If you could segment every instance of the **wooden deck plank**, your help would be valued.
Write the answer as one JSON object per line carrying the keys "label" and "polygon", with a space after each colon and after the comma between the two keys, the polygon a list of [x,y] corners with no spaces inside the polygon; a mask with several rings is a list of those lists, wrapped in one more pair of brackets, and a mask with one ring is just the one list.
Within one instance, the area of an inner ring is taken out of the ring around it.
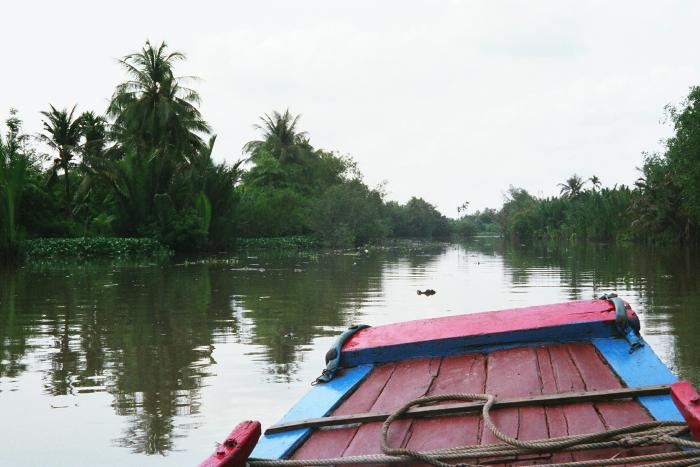
{"label": "wooden deck plank", "polygon": [[[558,393],[554,372],[548,348],[543,347],[536,349],[537,355],[543,394],[554,394]],[[545,411],[547,419],[548,433],[548,437],[556,437],[568,435],[568,428],[564,412],[563,407],[546,407]],[[562,453],[554,453],[550,461],[553,463],[562,463],[572,461],[574,457],[569,453]]]}
{"label": "wooden deck plank", "polygon": [[[624,383],[616,376],[591,344],[570,344],[568,348],[574,362],[585,382],[586,390],[590,391],[622,388]],[[635,401],[615,401],[613,402],[601,402],[594,404],[607,429],[612,429],[653,420],[649,414]]]}
{"label": "wooden deck plank", "polygon": [[548,347],[557,388],[557,392],[561,392],[582,391],[586,388],[585,384],[568,351],[568,345],[553,345]]}
{"label": "wooden deck plank", "polygon": [[[541,406],[519,407],[519,422],[518,439],[523,440],[534,440],[548,438],[549,434],[546,411],[545,407]],[[533,365],[532,370],[538,375],[537,380],[531,381],[531,388],[527,388],[530,392],[540,396],[543,392],[543,388],[542,379],[540,375],[539,364],[536,350],[531,348]],[[551,462],[551,456],[547,456],[540,460],[543,457],[539,455],[532,455],[528,456],[519,456],[522,461],[513,465],[530,465]]]}
{"label": "wooden deck plank", "polygon": [[[616,376],[591,344],[569,345],[570,353],[586,384],[587,390],[617,389],[624,386],[621,380]],[[616,401],[614,402],[600,402],[595,405],[607,428],[614,429],[625,426],[653,420],[637,401]]]}
{"label": "wooden deck plank", "polygon": [[[562,392],[586,390],[586,385],[569,351],[570,344],[549,346],[549,351],[558,391]],[[592,403],[577,403],[567,405],[563,407],[569,435],[592,433],[605,430],[605,426]],[[591,460],[609,457],[615,453],[608,450],[604,451],[597,451],[577,452],[573,453],[574,460]]]}
{"label": "wooden deck plank", "polygon": [[[342,454],[358,430],[358,426],[316,430],[306,442],[294,452],[292,459],[309,459],[337,457]],[[360,387],[334,411],[332,415],[350,415],[370,411],[395,369],[396,364],[385,364],[375,368]]]}
{"label": "wooden deck plank", "polygon": [[[543,406],[518,407],[519,426],[518,429],[518,439],[523,440],[533,440],[547,438],[548,434],[547,419],[545,409]],[[543,392],[542,380],[540,374],[538,358],[536,348],[526,349],[529,351],[526,359],[527,365],[522,367],[521,370],[530,373],[533,377],[525,379],[522,383],[527,384],[518,388],[519,391],[525,395],[541,395]],[[519,456],[520,461],[512,465],[529,465],[541,463],[549,463],[551,458],[547,457],[546,460],[538,461],[537,459],[543,457],[539,455],[531,455],[527,456]]]}
{"label": "wooden deck plank", "polygon": [[[569,351],[573,360],[583,379],[588,390],[618,389],[624,386],[623,382],[617,377],[592,344],[570,344]],[[609,430],[653,420],[650,414],[635,400],[598,402],[594,406],[606,429]],[[629,456],[656,453],[669,450],[668,448],[656,447],[627,449],[618,454],[617,450],[612,449],[595,451],[594,454],[599,458],[608,457],[615,454],[622,456]]]}
{"label": "wooden deck plank", "polygon": [[[372,411],[385,411],[396,410],[407,401],[420,397],[426,394],[438,372],[441,359],[434,358],[432,359],[409,360],[398,363],[388,382],[371,408]],[[357,431],[342,455],[346,456],[381,453],[380,434],[382,423],[374,422],[362,425]],[[393,446],[399,446],[403,444],[411,424],[411,420],[398,420],[392,424],[389,434],[389,443]]]}
{"label": "wooden deck plank", "polygon": [[569,344],[567,348],[582,378],[585,382],[586,388],[590,391],[619,388],[623,387],[621,380],[616,376],[612,370],[602,359],[592,344],[587,343],[585,344]]}
{"label": "wooden deck plank", "polygon": [[[621,401],[597,403],[596,407],[608,430],[616,429],[635,424],[644,422],[653,421],[653,419],[647,411],[636,401]],[[651,446],[649,447],[641,447],[626,449],[623,453],[624,456],[630,456],[643,455],[662,452],[669,452],[676,449],[669,447]]]}
{"label": "wooden deck plank", "polygon": [[[493,394],[497,397],[513,397],[536,394],[540,392],[540,385],[534,351],[530,348],[518,348],[493,352],[487,355],[487,364],[486,393]],[[492,412],[492,418],[495,424],[501,431],[510,436],[517,437],[519,424],[519,408],[507,408]],[[481,436],[481,444],[492,444],[501,442],[491,431],[483,426]]]}
{"label": "wooden deck plank", "polygon": [[[414,420],[405,447],[417,450],[427,450],[477,444],[479,436],[480,414]],[[481,353],[463,356],[447,357],[443,359],[439,372],[427,395],[435,395],[453,393],[483,393],[485,380],[485,358]]]}
{"label": "wooden deck plank", "polygon": [[[607,364],[592,344],[569,345],[570,353],[586,384],[587,390],[617,389],[624,387],[623,383]],[[594,405],[605,426],[609,430],[644,422],[652,421],[653,419],[647,411],[638,401],[628,400],[622,401],[599,402]],[[620,455],[629,456],[649,454],[673,450],[673,448],[666,448],[658,447],[643,447],[624,450]],[[615,453],[615,450],[600,451],[601,457]]]}
{"label": "wooden deck plank", "polygon": [[[529,407],[519,407],[519,423],[518,438],[522,440],[530,440],[543,438],[548,436],[546,425],[546,420],[544,407],[540,406],[533,406]],[[520,386],[517,390],[525,395],[542,395],[542,385],[536,351],[532,348],[527,348],[524,354],[525,364],[518,369],[530,376],[519,381]]]}

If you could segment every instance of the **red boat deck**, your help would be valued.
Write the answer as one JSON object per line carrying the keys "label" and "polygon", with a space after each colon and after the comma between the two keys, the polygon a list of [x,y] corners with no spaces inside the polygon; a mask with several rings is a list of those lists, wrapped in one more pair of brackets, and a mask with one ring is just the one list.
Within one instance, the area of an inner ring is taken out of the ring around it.
{"label": "red boat deck", "polygon": [[[379,412],[396,410],[406,402],[420,396],[453,393],[491,393],[502,399],[535,395],[623,388],[623,384],[592,344],[558,344],[535,348],[529,347],[500,350],[485,354],[474,354],[409,360],[377,366],[362,384],[334,411],[332,415],[348,415],[366,412]],[[653,419],[637,401],[629,400],[589,403],[580,402],[559,406],[540,406],[494,409],[492,415],[497,426],[507,434],[526,440],[586,433],[618,428]],[[425,450],[466,445],[500,443],[482,424],[480,414],[426,419],[400,420],[393,423],[389,435],[390,445]],[[380,453],[380,421],[358,425],[318,429],[293,454],[293,459],[308,459]],[[527,464],[583,460],[666,451],[664,447],[628,449],[620,453],[613,449],[568,453],[558,453],[551,456],[534,455],[516,460]],[[505,460],[498,465],[517,463],[515,459]]]}

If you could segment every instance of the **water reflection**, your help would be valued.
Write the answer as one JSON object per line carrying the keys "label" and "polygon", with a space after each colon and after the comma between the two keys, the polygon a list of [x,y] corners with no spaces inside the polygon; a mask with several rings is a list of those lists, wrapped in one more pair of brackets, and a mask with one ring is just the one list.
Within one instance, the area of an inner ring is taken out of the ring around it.
{"label": "water reflection", "polygon": [[[196,413],[198,409],[198,391],[209,364],[214,331],[235,335],[235,322],[231,322],[228,302],[212,295],[213,281],[206,267],[181,268],[161,267],[113,269],[91,264],[52,271],[24,270],[3,280],[2,315],[8,318],[0,324],[0,338],[3,354],[2,376],[12,376],[27,366],[21,363],[25,354],[32,350],[34,363],[43,369],[44,391],[54,397],[106,390],[114,396],[113,408],[117,414],[128,417],[129,425],[116,443],[142,453],[164,453],[172,448],[173,416]],[[226,320],[230,323],[226,330],[210,323]]]}
{"label": "water reflection", "polygon": [[17,376],[22,372],[26,370],[26,365],[21,359],[26,352],[28,347],[26,334],[22,332],[22,324],[18,322],[16,300],[17,279],[13,274],[7,277],[2,277],[2,283],[0,287],[0,377],[12,378]]}
{"label": "water reflection", "polygon": [[225,261],[186,262],[162,266],[113,268],[108,265],[88,264],[55,269],[29,268],[3,277],[0,314],[0,377],[12,378],[27,370],[28,360],[41,369],[44,393],[57,397],[105,390],[112,395],[114,412],[128,420],[127,427],[114,443],[140,453],[165,453],[173,449],[177,434],[173,420],[177,416],[198,414],[200,404],[200,389],[214,362],[212,355],[215,344],[234,340],[262,346],[267,372],[274,377],[289,380],[294,374],[300,351],[319,335],[332,335],[352,320],[357,309],[374,295],[381,293],[381,259],[366,255],[342,255],[263,259],[245,257],[232,263]]}
{"label": "water reflection", "polygon": [[295,372],[295,365],[300,357],[300,351],[308,346],[315,337],[337,334],[338,328],[354,321],[360,308],[374,297],[381,294],[381,272],[386,260],[379,255],[358,254],[320,255],[303,258],[280,258],[273,261],[254,258],[256,266],[263,264],[257,272],[242,274],[238,270],[232,275],[238,294],[232,301],[232,307],[237,314],[245,318],[244,323],[250,323],[250,343],[260,345],[265,349],[265,360],[269,363],[268,372],[284,380],[291,378]]}
{"label": "water reflection", "polygon": [[[204,409],[216,396],[204,396],[209,385],[220,395],[223,386],[235,383],[237,407],[259,404],[257,393],[282,395],[285,389],[305,390],[309,377],[308,359],[321,360],[329,338],[353,322],[375,324],[454,313],[576,299],[587,299],[614,289],[626,297],[642,315],[645,333],[665,360],[683,376],[699,385],[700,353],[694,349],[700,325],[700,274],[694,268],[699,254],[684,248],[596,245],[513,245],[498,239],[479,239],[464,245],[439,244],[374,250],[366,252],[275,257],[263,255],[180,260],[165,264],[103,264],[33,265],[17,271],[0,273],[0,410],[12,412],[7,394],[19,394],[18,401],[41,401],[21,408],[31,416],[42,417],[52,410],[69,412],[73,406],[94,404],[108,425],[119,429],[107,442],[126,452],[175,455],[184,437],[196,437],[195,429],[212,422]],[[230,358],[232,348],[246,350],[234,354],[263,377],[256,383],[267,385],[259,391],[236,379],[252,377]],[[199,439],[194,444],[202,447],[181,463],[197,460],[211,445]],[[433,298],[416,297],[415,289],[430,287],[439,291]],[[0,455],[20,460],[23,453],[10,447]],[[227,430],[238,414],[222,414]],[[110,402],[89,398],[98,395],[109,396]],[[261,406],[262,416],[277,417],[280,413],[268,413]],[[90,436],[88,426],[76,436]],[[41,389],[43,400],[30,395]],[[102,449],[104,440],[93,440]]]}

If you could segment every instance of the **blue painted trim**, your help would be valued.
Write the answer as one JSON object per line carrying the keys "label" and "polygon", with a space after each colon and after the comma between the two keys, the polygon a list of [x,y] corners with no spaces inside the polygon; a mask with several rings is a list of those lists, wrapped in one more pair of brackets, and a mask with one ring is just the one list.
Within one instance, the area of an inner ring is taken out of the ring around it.
{"label": "blue painted trim", "polygon": [[[628,387],[662,384],[672,384],[678,380],[658,357],[648,344],[631,352],[629,344],[623,339],[597,338],[591,341],[598,350],[606,359],[608,363]],[[684,422],[684,418],[677,409],[670,395],[638,398],[640,402],[656,420]]]}
{"label": "blue painted trim", "polygon": [[543,345],[551,343],[582,342],[588,342],[595,338],[607,338],[620,336],[614,322],[588,321],[563,325],[529,329],[509,332],[462,336],[454,338],[440,339],[356,350],[345,350],[342,354],[343,366],[350,367],[358,365],[390,362],[413,358],[436,357],[478,352],[485,352],[521,346]]}
{"label": "blue painted trim", "polygon": [[[322,417],[330,413],[351,393],[354,388],[366,378],[373,369],[373,365],[364,365],[346,370],[344,374],[337,376],[328,383],[315,385],[292,408],[278,423]],[[250,458],[282,459],[290,455],[298,446],[302,444],[311,433],[311,429],[308,428],[262,436],[251,455]]]}

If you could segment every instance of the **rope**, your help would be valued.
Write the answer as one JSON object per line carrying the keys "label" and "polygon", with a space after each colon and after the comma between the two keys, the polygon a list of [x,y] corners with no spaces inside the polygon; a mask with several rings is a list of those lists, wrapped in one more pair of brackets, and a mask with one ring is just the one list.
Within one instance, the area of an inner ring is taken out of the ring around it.
{"label": "rope", "polygon": [[[692,465],[700,465],[700,443],[678,437],[689,431],[685,423],[657,421],[641,423],[609,431],[528,441],[522,441],[509,436],[498,429],[490,416],[490,411],[496,399],[493,395],[460,393],[423,397],[410,401],[389,416],[383,424],[381,432],[381,447],[383,454],[379,454],[310,460],[294,460],[250,459],[247,464],[251,467],[276,467],[354,465],[382,463],[386,464],[407,463],[418,461],[437,467],[456,467],[445,460],[473,460],[481,458],[513,458],[519,455],[558,452],[566,452],[607,448],[626,448],[668,444],[689,450],[599,460],[581,461],[542,465],[537,467],[585,467],[647,463],[653,462],[654,467],[670,467]],[[438,402],[448,400],[485,401],[482,411],[484,424],[503,444],[464,446],[426,451],[417,451],[406,448],[391,447],[388,442],[388,432],[392,423],[415,405]],[[475,467],[480,464],[455,464],[461,467]]]}

